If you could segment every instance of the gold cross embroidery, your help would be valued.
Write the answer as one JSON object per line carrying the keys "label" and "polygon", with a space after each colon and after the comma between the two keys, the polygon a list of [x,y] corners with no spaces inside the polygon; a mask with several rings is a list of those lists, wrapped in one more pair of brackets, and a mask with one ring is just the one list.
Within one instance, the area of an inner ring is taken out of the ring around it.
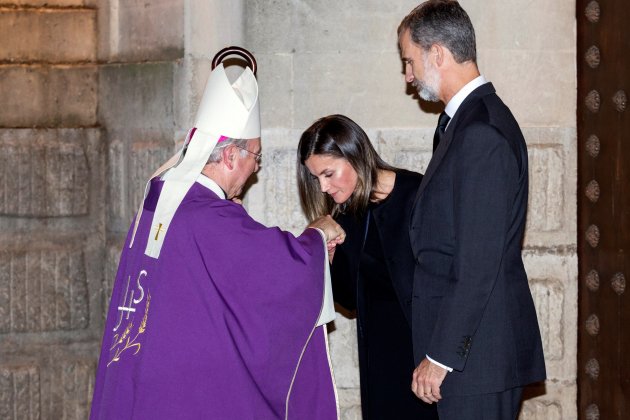
{"label": "gold cross embroidery", "polygon": [[155,228],[156,230],[155,240],[157,241],[158,239],[159,234],[163,231],[162,228],[163,224],[162,223],[158,223],[160,224]]}

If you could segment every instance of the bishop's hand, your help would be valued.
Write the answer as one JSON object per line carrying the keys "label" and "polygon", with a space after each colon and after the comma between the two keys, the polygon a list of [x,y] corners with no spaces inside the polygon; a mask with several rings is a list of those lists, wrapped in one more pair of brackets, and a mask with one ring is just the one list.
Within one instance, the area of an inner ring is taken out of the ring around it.
{"label": "bishop's hand", "polygon": [[344,242],[346,234],[339,224],[338,225],[330,215],[328,215],[319,217],[311,222],[307,227],[310,228],[317,228],[323,231],[325,235],[325,239],[327,243],[328,249]]}

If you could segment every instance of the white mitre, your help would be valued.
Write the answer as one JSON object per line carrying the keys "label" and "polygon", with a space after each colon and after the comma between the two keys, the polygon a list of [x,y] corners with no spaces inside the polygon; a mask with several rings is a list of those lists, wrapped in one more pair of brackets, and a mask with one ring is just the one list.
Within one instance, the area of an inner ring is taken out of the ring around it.
{"label": "white mitre", "polygon": [[[174,214],[188,191],[198,178],[212,151],[222,138],[247,139],[259,138],[261,134],[257,80],[248,66],[234,83],[230,83],[222,63],[210,73],[193,127],[189,132],[182,150],[161,167],[151,178],[162,177],[164,184],[153,217],[145,254],[154,258],[158,258]],[[130,245],[132,246],[142,209],[142,205],[136,218],[136,224]],[[145,190],[145,198],[149,188],[150,179]]]}

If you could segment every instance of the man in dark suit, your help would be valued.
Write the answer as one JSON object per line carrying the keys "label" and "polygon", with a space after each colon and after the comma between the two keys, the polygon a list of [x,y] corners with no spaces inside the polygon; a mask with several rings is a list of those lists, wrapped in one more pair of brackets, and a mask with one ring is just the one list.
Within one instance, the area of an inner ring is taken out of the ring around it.
{"label": "man in dark suit", "polygon": [[440,419],[513,419],[518,415],[523,386],[545,379],[545,368],[540,334],[534,306],[521,256],[521,245],[525,225],[528,190],[528,166],[526,145],[519,126],[509,110],[496,94],[494,87],[481,76],[477,67],[474,29],[467,14],[456,1],[432,0],[421,4],[405,17],[399,28],[399,40],[407,82],[412,84],[424,100],[443,102],[446,106],[436,133],[434,154],[417,193],[410,225],[410,238],[416,262],[412,308],[412,325],[416,368],[412,380],[412,390],[423,401],[437,403]]}

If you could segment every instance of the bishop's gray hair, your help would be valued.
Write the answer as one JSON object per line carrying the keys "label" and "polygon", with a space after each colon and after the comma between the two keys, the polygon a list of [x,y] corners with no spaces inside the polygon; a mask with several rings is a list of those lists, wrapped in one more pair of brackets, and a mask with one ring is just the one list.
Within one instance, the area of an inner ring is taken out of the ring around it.
{"label": "bishop's gray hair", "polygon": [[237,147],[245,150],[240,150],[242,156],[245,156],[247,153],[246,149],[248,141],[247,139],[242,139],[224,138],[224,140],[219,142],[215,147],[211,153],[207,161],[207,164],[212,163],[218,163],[222,161],[222,152],[227,146],[233,145]]}
{"label": "bishop's gray hair", "polygon": [[473,25],[468,15],[456,0],[430,0],[422,3],[411,11],[402,21],[398,29],[399,38],[405,30],[409,29],[412,41],[422,47],[425,51],[430,49],[432,45],[437,44],[446,47],[452,54],[457,64],[469,61],[476,63],[476,40]]}

